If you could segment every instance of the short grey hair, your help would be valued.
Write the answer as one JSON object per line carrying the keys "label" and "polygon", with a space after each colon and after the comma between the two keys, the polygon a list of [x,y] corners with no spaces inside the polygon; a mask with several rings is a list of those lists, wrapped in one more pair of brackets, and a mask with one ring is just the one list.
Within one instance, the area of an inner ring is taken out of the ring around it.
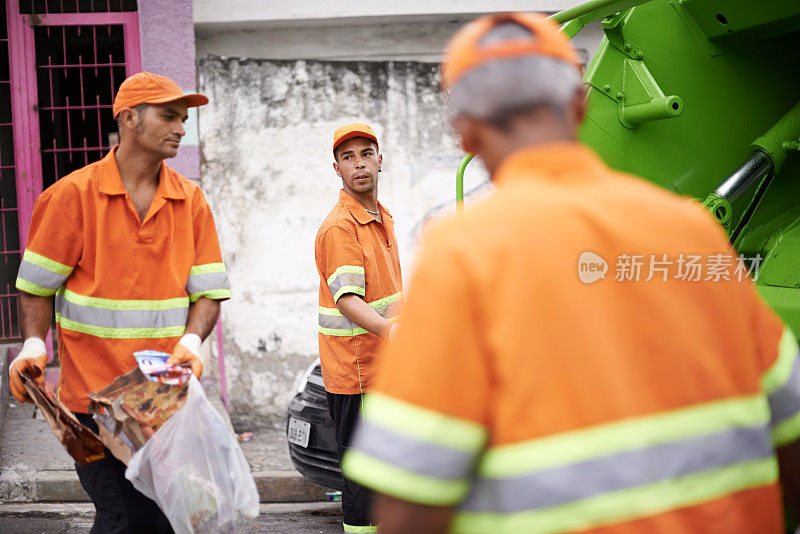
{"label": "short grey hair", "polygon": [[[131,107],[131,109],[136,110],[140,117],[139,116],[139,125],[142,120],[141,115],[145,113],[150,104],[146,103],[142,103]],[[115,118],[117,125],[118,132],[121,132],[121,111]]]}
{"label": "short grey hair", "polygon": [[[530,55],[502,60],[490,61],[465,73],[448,92],[456,114],[481,118],[504,129],[513,114],[529,111],[537,107],[546,107],[563,116],[570,101],[578,90],[583,89],[581,75],[574,66],[560,60],[547,56]],[[507,22],[498,25],[487,33],[479,44],[484,46],[504,41],[530,37],[530,30],[514,22]]]}

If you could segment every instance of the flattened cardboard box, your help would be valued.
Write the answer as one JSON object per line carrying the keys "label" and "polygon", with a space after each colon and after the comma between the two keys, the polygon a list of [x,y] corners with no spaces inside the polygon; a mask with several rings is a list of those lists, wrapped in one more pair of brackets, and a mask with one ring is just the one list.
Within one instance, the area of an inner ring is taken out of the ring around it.
{"label": "flattened cardboard box", "polygon": [[116,422],[112,434],[116,436],[122,431],[136,450],[142,447],[148,439],[142,428],[156,430],[185,404],[189,385],[177,386],[150,381],[138,367],[119,377],[102,389],[91,393],[87,396],[91,399],[90,410],[96,414],[108,414]]}
{"label": "flattened cardboard box", "polygon": [[127,465],[134,454],[165,421],[185,404],[188,386],[175,386],[149,381],[138,367],[116,379],[103,389],[89,394],[91,400],[90,411],[96,414],[97,434],[80,423],[71,411],[25,373],[21,373],[24,387],[45,418],[53,433],[65,449],[76,462],[83,465],[105,457],[104,446],[117,458]]}

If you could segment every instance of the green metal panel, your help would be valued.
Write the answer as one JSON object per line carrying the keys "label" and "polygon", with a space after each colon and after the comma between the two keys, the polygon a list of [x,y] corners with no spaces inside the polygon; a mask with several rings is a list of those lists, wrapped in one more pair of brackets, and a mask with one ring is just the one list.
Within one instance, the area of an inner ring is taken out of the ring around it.
{"label": "green metal panel", "polygon": [[[703,200],[759,148],[769,154],[778,170],[746,224],[742,224],[734,244],[741,253],[764,256],[758,283],[764,286],[762,294],[799,333],[800,329],[800,157],[796,153],[800,123],[800,93],[800,61],[792,58],[800,48],[800,1],[691,0],[653,0],[602,20],[605,36],[584,75],[589,87],[589,108],[580,135],[610,166],[645,178],[675,192]],[[754,196],[750,193],[732,204],[732,228],[741,219]],[[557,20],[568,23],[568,16]]]}

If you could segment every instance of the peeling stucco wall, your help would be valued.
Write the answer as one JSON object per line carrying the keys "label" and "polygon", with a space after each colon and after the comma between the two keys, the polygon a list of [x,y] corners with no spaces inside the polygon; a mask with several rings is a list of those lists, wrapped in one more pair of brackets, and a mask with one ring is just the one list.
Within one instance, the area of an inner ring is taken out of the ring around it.
{"label": "peeling stucco wall", "polygon": [[[438,66],[415,62],[346,62],[246,60],[207,56],[199,61],[199,88],[212,102],[200,110],[203,188],[213,208],[233,289],[233,298],[223,306],[227,376],[231,413],[235,425],[242,429],[282,420],[297,377],[318,355],[316,326],[318,277],[314,261],[314,239],[319,225],[336,202],[341,182],[332,169],[331,141],[334,129],[347,122],[364,121],[376,128],[384,161],[378,196],[393,214],[407,280],[415,247],[425,220],[454,206],[454,173],[462,154],[449,130],[449,119],[439,88]],[[468,170],[466,190],[486,189],[486,174],[477,162]]]}

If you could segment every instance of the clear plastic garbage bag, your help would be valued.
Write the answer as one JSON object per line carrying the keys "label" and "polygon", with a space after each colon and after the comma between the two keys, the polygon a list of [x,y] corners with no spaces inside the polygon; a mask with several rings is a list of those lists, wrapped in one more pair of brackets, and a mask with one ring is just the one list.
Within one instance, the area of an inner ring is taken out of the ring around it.
{"label": "clear plastic garbage bag", "polygon": [[259,496],[247,462],[236,440],[219,414],[208,400],[196,378],[191,376],[186,404],[164,423],[132,458],[126,472],[126,477],[138,491],[155,501],[168,519],[176,534],[241,533],[259,513]]}

